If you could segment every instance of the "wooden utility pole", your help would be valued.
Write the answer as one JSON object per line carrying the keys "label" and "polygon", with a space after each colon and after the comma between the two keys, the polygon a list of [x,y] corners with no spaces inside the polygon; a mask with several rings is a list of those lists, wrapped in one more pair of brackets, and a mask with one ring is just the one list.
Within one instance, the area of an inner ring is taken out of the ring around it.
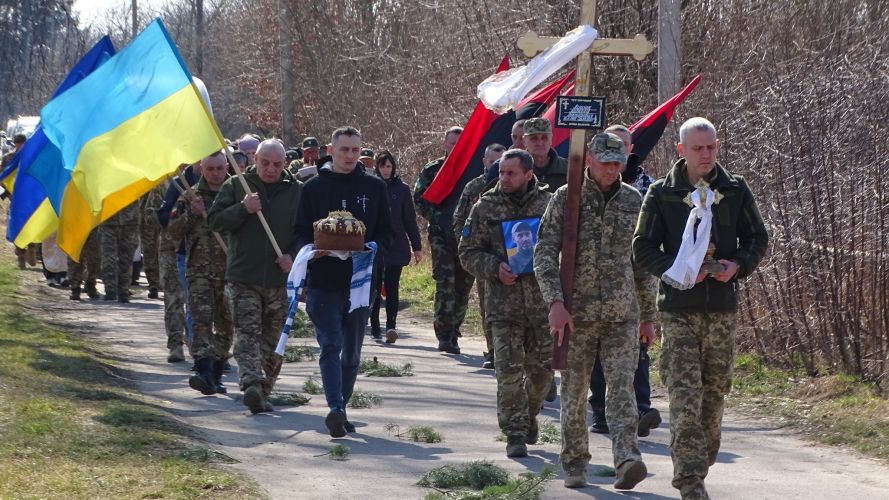
{"label": "wooden utility pole", "polygon": [[296,136],[294,118],[293,77],[292,66],[292,36],[290,26],[291,17],[287,11],[286,0],[279,0],[279,29],[280,63],[281,121],[282,138],[288,147],[296,144]]}
{"label": "wooden utility pole", "polygon": [[[659,0],[658,11],[658,102],[665,102],[678,93],[681,87],[681,5],[680,0]],[[664,135],[668,140],[663,147],[668,147],[678,136],[675,124],[671,121],[667,126]]]}
{"label": "wooden utility pole", "polygon": [[132,34],[131,39],[135,38],[137,34],[138,28],[138,13],[137,0],[132,0]]}
{"label": "wooden utility pole", "polygon": [[[586,130],[575,129],[571,131],[568,162],[567,190],[561,252],[560,277],[565,308],[571,313],[572,308],[580,205],[586,150]],[[575,96],[589,96],[591,89],[592,55],[631,56],[638,60],[642,60],[653,51],[653,47],[643,35],[637,35],[633,40],[620,40],[598,39],[578,56],[576,64]],[[530,57],[554,45],[560,39],[538,37],[535,33],[529,32],[518,41],[517,45]],[[553,370],[566,370],[570,333],[566,325],[562,345],[555,344],[553,355]],[[580,25],[588,25],[595,28],[596,22],[597,0],[584,0],[581,12]]]}
{"label": "wooden utility pole", "polygon": [[195,0],[195,20],[196,52],[195,73],[199,78],[203,78],[202,69],[203,71],[203,52],[204,30],[204,23],[203,0]]}

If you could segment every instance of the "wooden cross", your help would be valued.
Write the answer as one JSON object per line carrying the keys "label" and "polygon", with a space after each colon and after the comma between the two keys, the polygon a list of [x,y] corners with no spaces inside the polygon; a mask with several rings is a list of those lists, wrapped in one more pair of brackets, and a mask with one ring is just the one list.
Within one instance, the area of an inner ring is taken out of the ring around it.
{"label": "wooden cross", "polygon": [[[572,307],[580,202],[586,147],[586,130],[571,130],[569,152],[569,167],[567,179],[567,192],[562,241],[560,277],[565,307],[571,313]],[[642,60],[655,49],[645,36],[640,34],[631,40],[620,40],[598,39],[586,50],[579,55],[576,64],[575,96],[590,96],[591,64],[591,55],[610,56],[631,56],[638,60]],[[518,40],[517,45],[527,56],[531,57],[555,44],[560,39],[540,37],[532,31]],[[553,358],[553,370],[566,370],[569,341],[569,332],[566,325],[562,345],[554,345]],[[584,0],[579,25],[588,25],[595,28],[597,0]]]}

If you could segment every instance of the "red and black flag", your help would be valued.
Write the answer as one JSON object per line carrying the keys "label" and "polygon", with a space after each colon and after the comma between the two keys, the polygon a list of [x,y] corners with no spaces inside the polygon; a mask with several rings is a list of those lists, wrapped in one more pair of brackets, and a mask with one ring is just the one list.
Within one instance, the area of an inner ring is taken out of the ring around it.
{"label": "red and black flag", "polygon": [[[516,121],[539,116],[559,94],[566,83],[575,78],[573,70],[565,76],[521,101],[517,109],[501,115],[496,114],[479,102],[456,145],[430,186],[423,195],[424,200],[440,206],[443,214],[453,212],[465,185],[470,181],[484,172],[482,160],[486,147],[493,143],[511,145],[511,130]],[[504,58],[497,73],[509,68],[508,58]]]}

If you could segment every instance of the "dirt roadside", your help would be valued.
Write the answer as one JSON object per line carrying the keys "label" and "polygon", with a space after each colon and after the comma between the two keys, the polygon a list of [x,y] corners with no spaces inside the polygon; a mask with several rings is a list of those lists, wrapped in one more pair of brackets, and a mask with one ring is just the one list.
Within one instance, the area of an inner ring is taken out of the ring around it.
{"label": "dirt roadside", "polygon": [[[249,474],[275,499],[377,498],[420,499],[427,491],[414,485],[421,475],[434,467],[488,458],[512,472],[539,472],[544,464],[557,462],[559,447],[554,444],[531,446],[528,459],[506,459],[503,443],[494,440],[498,433],[494,401],[496,386],[492,371],[480,369],[484,347],[481,337],[462,341],[463,356],[438,354],[431,326],[405,315],[400,320],[401,337],[394,346],[366,340],[362,355],[391,363],[412,362],[414,376],[399,378],[369,378],[360,376],[356,388],[383,396],[382,407],[348,411],[359,432],[345,439],[331,439],[322,423],[327,412],[323,396],[313,396],[308,406],[279,408],[273,414],[251,415],[241,404],[226,396],[203,396],[188,388],[189,363],[167,364],[162,301],[145,299],[144,291],[128,305],[85,300],[79,303],[68,300],[68,291],[47,288],[35,273],[27,277],[22,292],[28,312],[47,321],[94,338],[106,345],[136,382],[141,392],[192,428],[212,448],[240,461],[232,467]],[[730,414],[725,417],[722,451],[706,483],[713,499],[835,499],[844,496],[859,499],[885,499],[889,493],[889,469],[881,462],[846,451],[814,445],[766,421]],[[579,490],[566,490],[559,479],[549,486],[543,498],[650,499],[680,498],[670,484],[669,434],[664,425],[639,443],[651,474],[632,492],[618,493],[611,486],[613,478],[588,477],[592,486]],[[302,385],[311,375],[319,382],[317,360],[285,364],[277,389],[287,392],[302,392]],[[411,426],[430,426],[445,435],[444,442],[436,444],[413,443],[388,434],[384,427],[391,422],[405,429]],[[591,435],[592,468],[610,464],[610,442],[605,436]],[[352,457],[341,462],[319,456],[339,442],[351,447]],[[542,418],[558,422],[559,400],[546,404]],[[236,375],[231,372],[224,379],[232,394],[237,393]],[[666,417],[666,399],[657,393],[654,402]],[[315,346],[314,339],[295,339],[290,342]]]}

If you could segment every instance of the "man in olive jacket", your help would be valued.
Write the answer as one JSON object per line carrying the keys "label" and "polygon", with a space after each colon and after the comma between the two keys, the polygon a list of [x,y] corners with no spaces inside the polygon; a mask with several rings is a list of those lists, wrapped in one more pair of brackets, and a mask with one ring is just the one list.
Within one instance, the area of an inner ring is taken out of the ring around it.
{"label": "man in olive jacket", "polygon": [[[768,238],[762,217],[744,177],[727,172],[716,160],[719,144],[714,126],[704,118],[693,118],[681,126],[678,150],[683,158],[676,162],[667,176],[651,185],[644,201],[633,240],[633,254],[638,265],[660,279],[657,306],[661,316],[663,336],[660,363],[660,374],[669,391],[670,407],[671,453],[674,467],[673,486],[681,491],[682,500],[708,500],[704,479],[716,459],[720,444],[724,397],[731,389],[735,332],[737,328],[738,280],[751,275],[765,254]],[[677,256],[687,254],[688,245],[706,245],[707,241],[690,234],[682,242],[688,218],[701,216],[698,225],[712,223],[711,232],[702,231],[715,247],[714,258],[724,267],[724,271],[707,274],[699,272],[701,262]]]}
{"label": "man in olive jacket", "polygon": [[[220,233],[229,232],[225,292],[230,304],[235,326],[234,356],[239,368],[239,385],[244,394],[243,403],[254,413],[274,410],[266,398],[271,392],[281,368],[282,358],[274,352],[283,329],[288,307],[286,288],[288,274],[292,266],[293,225],[299,203],[302,187],[285,168],[285,152],[282,144],[274,139],[260,143],[256,153],[256,163],[243,174],[251,192],[246,194],[239,179],[231,178],[224,183],[208,215],[210,229]],[[261,210],[283,255],[277,258],[274,248],[257,215]]]}
{"label": "man in olive jacket", "polygon": [[539,433],[537,419],[553,377],[552,362],[552,342],[547,323],[547,308],[534,275],[518,275],[521,271],[512,268],[505,244],[505,232],[511,235],[516,227],[531,229],[529,222],[541,218],[552,195],[539,185],[532,171],[533,161],[529,153],[511,148],[501,158],[499,181],[495,187],[482,194],[481,199],[474,205],[466,222],[459,247],[459,256],[465,268],[481,282],[485,280],[486,322],[491,325],[497,382],[498,418],[500,428],[507,437],[507,457],[527,457],[526,444],[536,444]]}

